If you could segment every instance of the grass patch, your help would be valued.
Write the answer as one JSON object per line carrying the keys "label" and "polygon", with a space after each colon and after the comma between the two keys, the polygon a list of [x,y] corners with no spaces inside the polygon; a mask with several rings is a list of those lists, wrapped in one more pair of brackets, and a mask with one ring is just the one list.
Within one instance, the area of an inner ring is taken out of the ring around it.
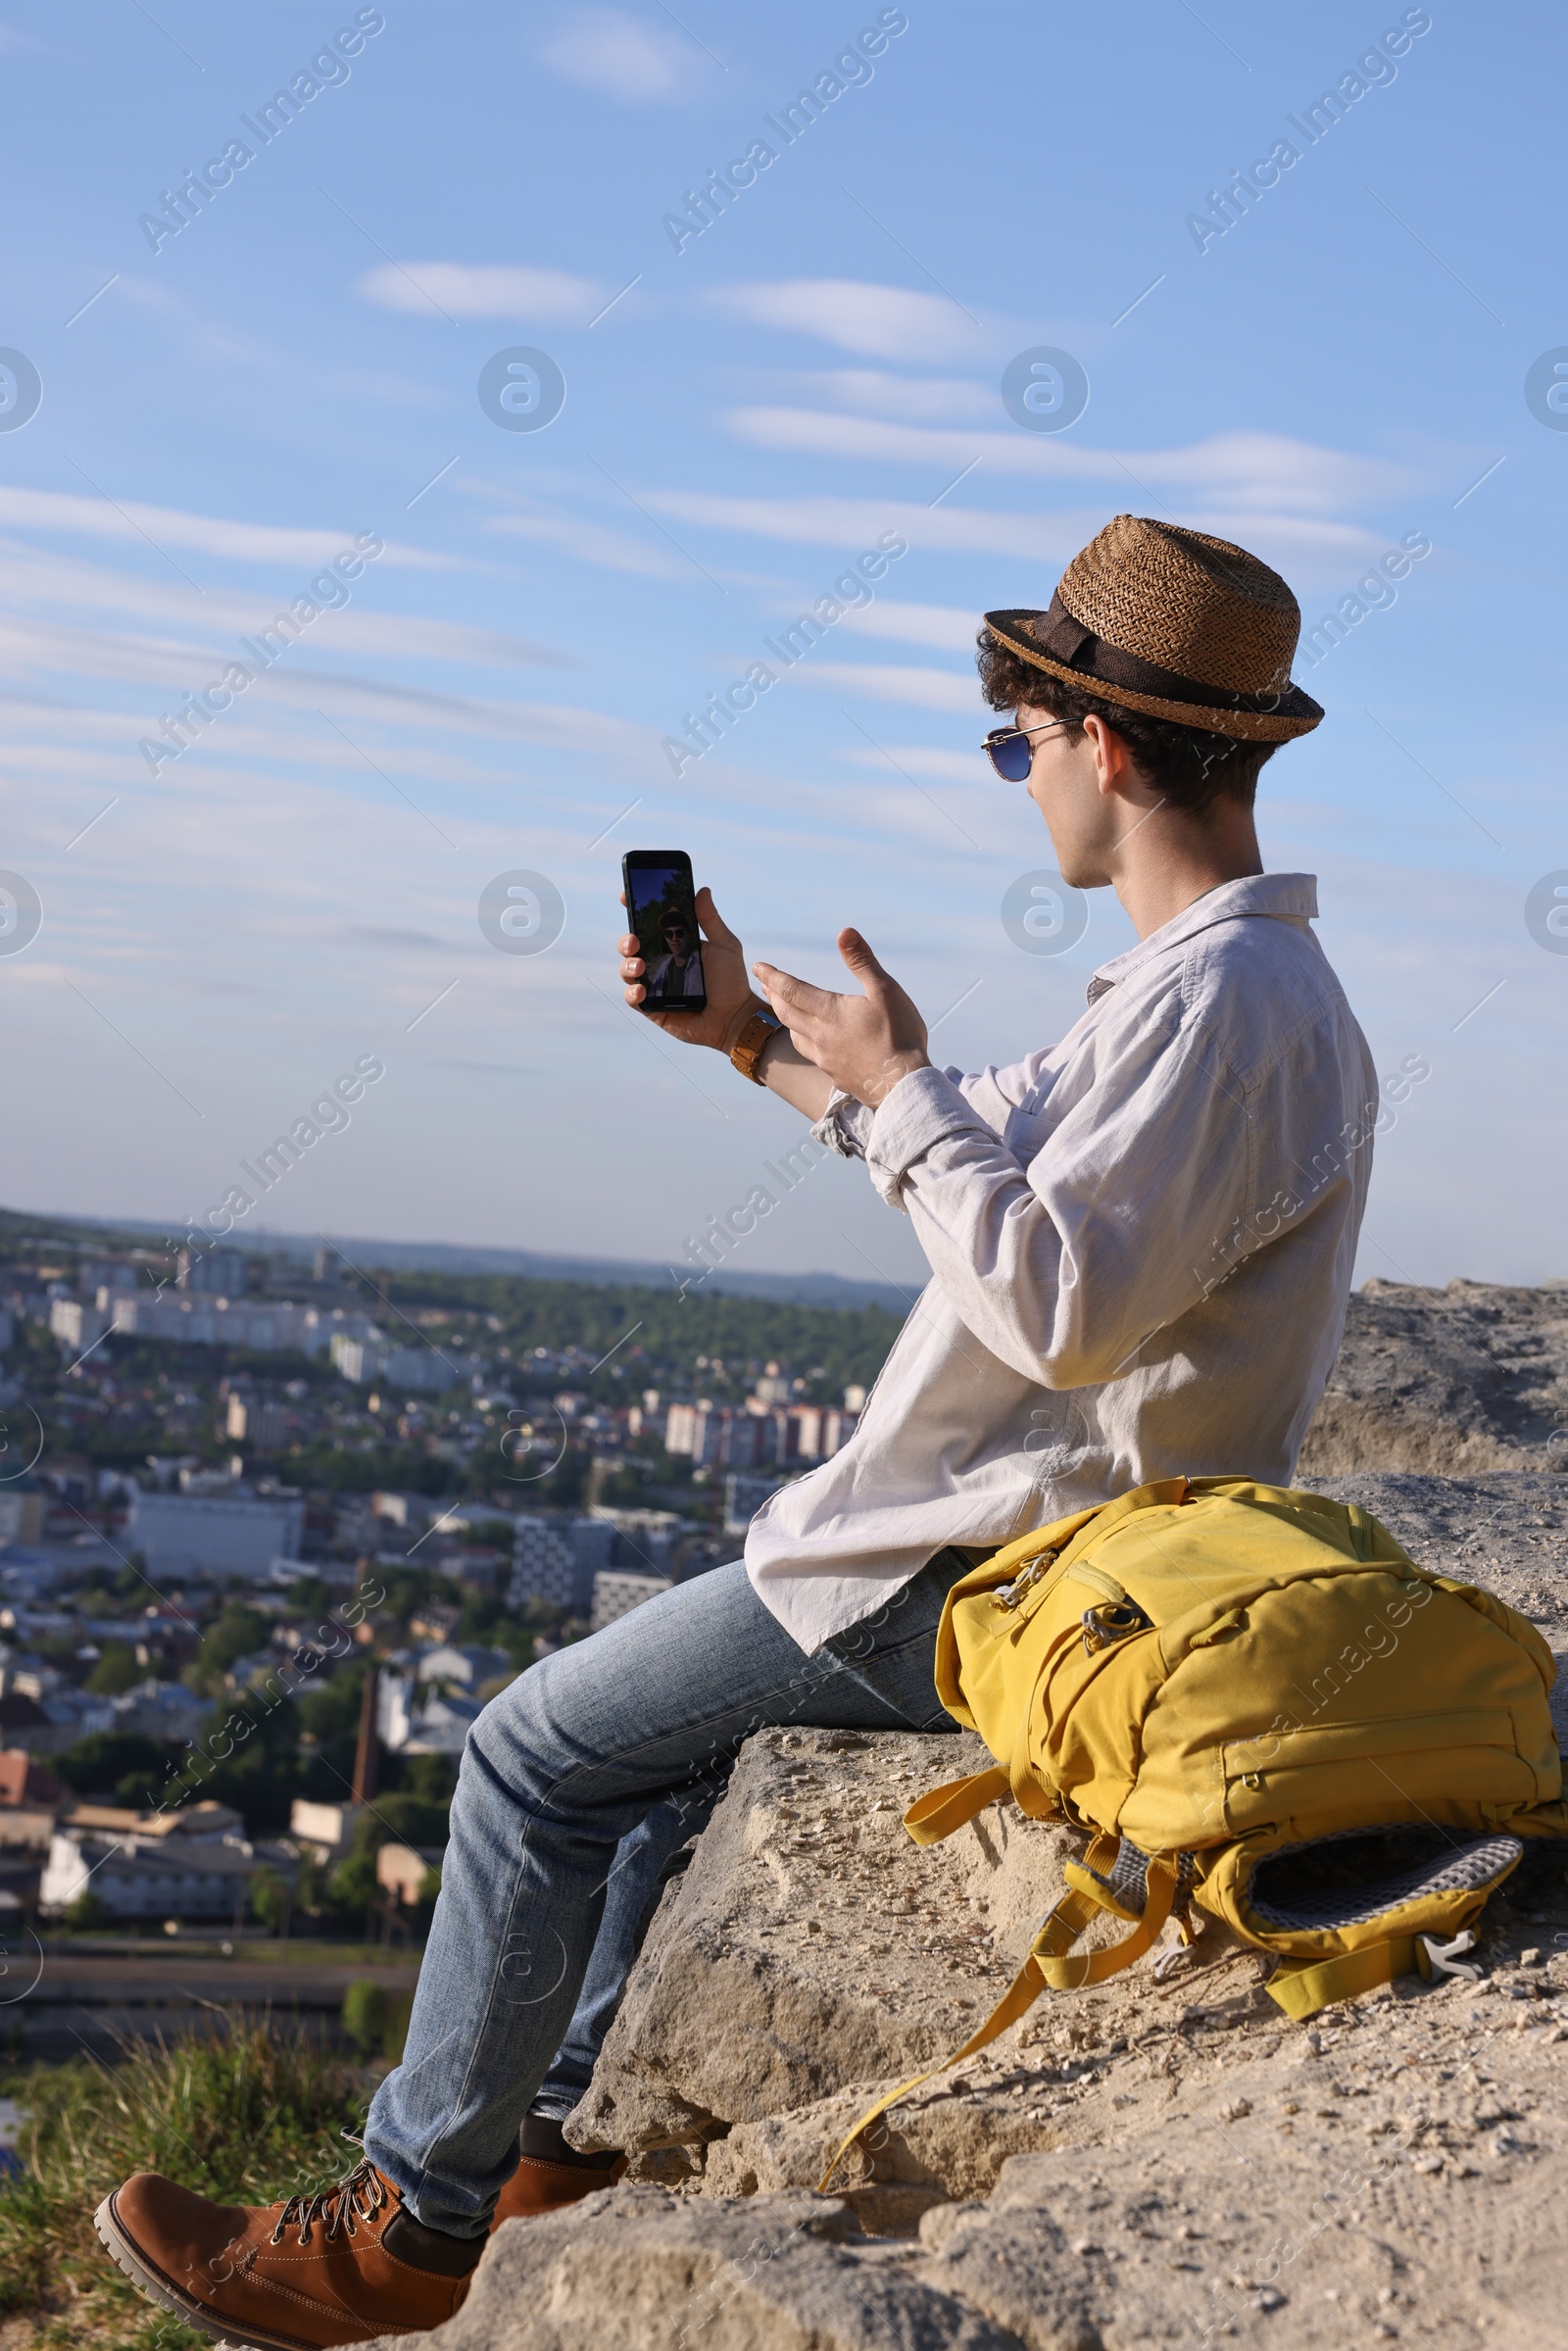
{"label": "grass patch", "polygon": [[29,2116],[18,2145],[26,2176],[0,2187],[0,2316],[32,2318],[40,2350],[180,2351],[206,2340],[144,2300],[108,2258],[92,2228],[92,2214],[105,2195],[135,2171],[157,2171],[221,2202],[268,2203],[309,2184],[323,2187],[352,2169],[359,2155],[338,2134],[364,2123],[364,2079],[352,2065],[320,2050],[298,2032],[241,2016],[224,2019],[211,2036],[172,2044],[127,2038],[122,2061],[112,2067],[91,2059],[17,2073],[0,2085]]}

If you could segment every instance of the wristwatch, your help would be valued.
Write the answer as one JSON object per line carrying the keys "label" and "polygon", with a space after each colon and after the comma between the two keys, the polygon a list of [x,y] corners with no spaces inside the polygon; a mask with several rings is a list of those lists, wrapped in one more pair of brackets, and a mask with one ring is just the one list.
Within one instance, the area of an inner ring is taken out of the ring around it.
{"label": "wristwatch", "polygon": [[784,1025],[766,1007],[759,1007],[745,1023],[730,1050],[730,1059],[739,1073],[760,1086],[763,1082],[760,1072],[760,1063],[770,1040]]}

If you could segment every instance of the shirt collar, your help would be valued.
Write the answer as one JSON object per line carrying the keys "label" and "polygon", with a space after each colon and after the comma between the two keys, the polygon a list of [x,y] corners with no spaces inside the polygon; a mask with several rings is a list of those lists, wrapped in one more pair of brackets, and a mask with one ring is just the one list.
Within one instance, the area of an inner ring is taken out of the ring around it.
{"label": "shirt collar", "polygon": [[1308,874],[1265,874],[1238,878],[1201,895],[1164,925],[1096,970],[1087,994],[1092,1006],[1105,992],[1155,957],[1183,944],[1202,930],[1240,916],[1263,915],[1303,925],[1318,914],[1316,877]]}

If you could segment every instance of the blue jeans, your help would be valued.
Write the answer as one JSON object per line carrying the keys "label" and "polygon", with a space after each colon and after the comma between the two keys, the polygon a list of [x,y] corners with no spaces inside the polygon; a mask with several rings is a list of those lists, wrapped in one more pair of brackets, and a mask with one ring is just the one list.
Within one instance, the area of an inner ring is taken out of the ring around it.
{"label": "blue jeans", "polygon": [[417,1986],[403,2063],[379,2085],[366,2126],[365,2148],[426,2225],[466,2237],[484,2233],[496,2197],[515,2167],[519,2127],[528,2110],[564,2118],[582,2096],[668,1861],[714,1809],[745,1738],[768,1726],[952,1732],[933,1686],[934,1639],[947,1591],[967,1563],[946,1551],[871,1616],[808,1657],[757,1597],[739,1562],[661,1593],[591,1638],[539,1661],[486,1707],[467,1739],[453,1806],[442,1886]]}

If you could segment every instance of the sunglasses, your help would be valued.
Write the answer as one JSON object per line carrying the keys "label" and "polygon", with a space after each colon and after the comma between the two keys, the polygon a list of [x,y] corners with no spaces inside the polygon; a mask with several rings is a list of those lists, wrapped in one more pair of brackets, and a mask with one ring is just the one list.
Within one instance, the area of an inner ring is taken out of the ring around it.
{"label": "sunglasses", "polygon": [[1028,729],[999,728],[989,733],[981,744],[996,772],[1004,780],[1014,783],[1026,781],[1031,770],[1033,752],[1030,737],[1075,722],[1057,721]]}

